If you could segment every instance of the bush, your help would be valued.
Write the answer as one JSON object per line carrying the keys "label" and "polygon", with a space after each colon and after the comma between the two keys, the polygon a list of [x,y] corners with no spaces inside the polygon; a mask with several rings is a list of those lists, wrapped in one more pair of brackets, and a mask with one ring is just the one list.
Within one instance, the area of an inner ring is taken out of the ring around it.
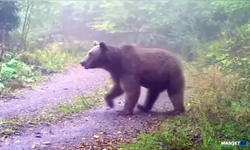
{"label": "bush", "polygon": [[78,56],[77,55],[86,53],[92,46],[93,48],[93,43],[88,41],[77,41],[73,40],[75,41],[62,42],[58,43],[59,49],[60,47],[61,52],[68,53],[70,53],[74,55],[74,56]]}
{"label": "bush", "polygon": [[16,59],[12,59],[9,61],[4,63],[3,62],[1,66],[0,79],[0,87],[2,91],[5,88],[13,90],[21,88],[25,87],[23,83],[32,83],[38,81],[40,81],[41,74],[38,72],[36,72],[32,71],[31,67],[20,61],[14,60]]}
{"label": "bush", "polygon": [[19,60],[27,64],[37,66],[41,66],[49,70],[54,71],[58,71],[64,69],[68,65],[72,63],[76,62],[76,58],[70,54],[66,53],[56,52],[45,50],[38,50],[33,52],[27,51],[26,51],[20,54],[18,57]]}
{"label": "bush", "polygon": [[67,43],[55,43],[48,45],[47,46],[45,50],[27,51],[23,52],[19,54],[18,59],[23,62],[30,65],[40,66],[45,68],[51,71],[59,71],[65,69],[69,64],[76,63],[81,59],[88,49],[88,46],[85,46],[84,43],[78,42],[73,42],[73,44]]}

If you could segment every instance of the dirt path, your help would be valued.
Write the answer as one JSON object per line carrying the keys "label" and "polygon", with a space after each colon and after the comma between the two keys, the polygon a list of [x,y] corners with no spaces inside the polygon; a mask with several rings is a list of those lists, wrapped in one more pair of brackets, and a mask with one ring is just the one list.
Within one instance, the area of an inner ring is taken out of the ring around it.
{"label": "dirt path", "polygon": [[[73,145],[77,145],[84,141],[81,139],[85,138],[88,142],[95,135],[105,132],[105,134],[111,136],[115,133],[124,132],[124,131],[129,132],[142,132],[146,129],[145,126],[150,126],[150,123],[154,123],[160,115],[156,113],[151,115],[150,114],[135,112],[136,116],[131,117],[117,116],[116,110],[122,109],[123,103],[123,97],[121,97],[116,100],[116,108],[112,110],[106,109],[108,108],[104,106],[95,108],[85,113],[74,116],[70,119],[53,125],[47,126],[42,126],[38,127],[28,130],[24,131],[21,135],[9,137],[2,142],[0,146],[0,149],[7,150],[27,150],[31,149],[32,145],[36,143],[36,149],[60,149],[63,147],[72,147]],[[159,98],[153,110],[160,112],[163,112],[172,108],[170,101],[167,101],[167,93],[162,93]],[[145,89],[142,89],[142,94],[140,98],[140,103],[143,103],[145,96]]]}
{"label": "dirt path", "polygon": [[98,89],[102,88],[103,82],[110,77],[108,73],[102,70],[94,69],[96,70],[87,70],[83,69],[80,65],[75,67],[71,67],[68,72],[64,73],[56,74],[52,76],[49,82],[43,83],[39,85],[37,90],[25,90],[21,97],[22,98],[6,101],[2,99],[0,101],[0,120],[10,116],[35,113],[43,108],[48,107],[53,107],[62,103],[66,102],[70,99],[75,95],[89,93]]}
{"label": "dirt path", "polygon": [[[83,137],[87,141],[91,141],[91,139],[94,135],[103,133],[107,136],[111,136],[117,133],[122,132],[125,137],[124,132],[131,133],[142,132],[158,119],[159,119],[160,113],[154,113],[152,114],[135,112],[136,116],[130,117],[118,116],[115,110],[121,110],[124,104],[123,96],[116,100],[116,109],[110,110],[105,106],[94,108],[84,113],[78,114],[73,116],[68,119],[61,121],[51,125],[38,126],[33,128],[23,129],[19,135],[13,135],[4,139],[0,140],[0,150],[18,150],[41,149],[49,150],[58,149],[62,149],[62,147],[71,147],[83,142]],[[37,112],[42,109],[48,104],[52,107],[62,103],[74,95],[88,93],[102,87],[97,83],[101,83],[110,77],[107,72],[100,70],[85,70],[79,66],[78,67],[74,67],[68,72],[64,74],[59,74],[52,77],[49,83],[41,84],[38,91],[34,91],[30,90],[24,93],[24,98],[20,99],[16,99],[6,102],[0,101],[0,116],[3,118],[13,115],[19,115]],[[160,96],[153,110],[163,112],[173,108],[169,100],[166,91],[160,95]],[[141,96],[139,102],[140,103],[144,102],[146,93],[144,88],[142,88]],[[36,146],[32,148],[35,143]]]}

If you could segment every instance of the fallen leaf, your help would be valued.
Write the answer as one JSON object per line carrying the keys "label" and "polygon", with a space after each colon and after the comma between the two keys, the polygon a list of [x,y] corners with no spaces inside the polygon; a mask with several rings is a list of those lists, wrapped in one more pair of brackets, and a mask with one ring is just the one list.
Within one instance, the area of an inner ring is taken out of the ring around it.
{"label": "fallen leaf", "polygon": [[42,144],[46,145],[50,145],[52,143],[50,142],[45,142]]}
{"label": "fallen leaf", "polygon": [[34,137],[38,138],[42,138],[42,136],[41,135],[37,135]]}
{"label": "fallen leaf", "polygon": [[31,148],[33,149],[36,148],[36,144],[33,144]]}
{"label": "fallen leaf", "polygon": [[83,144],[79,144],[78,148],[85,148],[85,146]]}
{"label": "fallen leaf", "polygon": [[96,139],[97,139],[101,136],[97,135],[92,136]]}
{"label": "fallen leaf", "polygon": [[2,137],[1,140],[2,141],[3,141],[8,137],[6,135]]}
{"label": "fallen leaf", "polygon": [[19,143],[20,143],[20,140],[18,139],[14,142]]}

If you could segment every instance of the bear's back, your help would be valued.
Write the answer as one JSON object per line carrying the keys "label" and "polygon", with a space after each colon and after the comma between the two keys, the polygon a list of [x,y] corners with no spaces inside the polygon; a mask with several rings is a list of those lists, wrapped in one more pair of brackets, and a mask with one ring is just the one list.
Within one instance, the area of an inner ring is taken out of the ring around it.
{"label": "bear's back", "polygon": [[174,54],[173,53],[163,49],[157,48],[138,48],[138,49],[136,52],[141,62],[145,68],[145,69],[147,68],[150,70],[152,70],[152,66],[154,68],[162,69],[167,68],[171,70],[175,70],[180,68],[181,66],[179,58]]}
{"label": "bear's back", "polygon": [[182,68],[181,63],[177,56],[170,52],[166,50],[157,48],[139,48],[135,51],[139,58],[140,62],[140,64],[138,70],[140,73],[142,81],[144,81],[145,85],[153,85],[157,84],[159,87],[162,83],[165,87],[166,84],[170,82],[170,80],[175,81],[179,80],[180,77],[181,79],[183,75],[182,72]]}

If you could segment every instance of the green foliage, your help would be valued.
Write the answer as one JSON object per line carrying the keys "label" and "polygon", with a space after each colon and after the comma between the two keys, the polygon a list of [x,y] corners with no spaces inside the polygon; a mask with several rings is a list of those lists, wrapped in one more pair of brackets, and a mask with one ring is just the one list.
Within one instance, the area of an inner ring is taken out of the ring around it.
{"label": "green foliage", "polygon": [[64,68],[68,66],[66,65],[69,64],[73,62],[75,62],[76,58],[71,55],[66,53],[54,52],[46,51],[42,50],[38,50],[34,52],[31,52],[33,53],[27,51],[27,52],[22,53],[19,57],[21,58],[19,59],[23,61],[26,63],[35,65],[44,67],[50,71],[59,71]]}
{"label": "green foliage", "polygon": [[43,39],[42,40],[40,36],[48,34],[51,32],[52,27],[58,25],[59,11],[61,7],[61,2],[53,1],[41,1],[29,0],[27,1],[22,1],[21,6],[22,8],[19,14],[19,15],[21,19],[21,24],[15,34],[16,34],[15,40],[17,40],[19,49],[23,49],[26,50],[32,48],[39,45]]}
{"label": "green foliage", "polygon": [[245,25],[235,29],[233,33],[224,32],[223,31],[221,40],[219,40],[212,42],[208,48],[209,53],[207,55],[209,59],[212,64],[217,64],[221,70],[227,73],[238,73],[243,81],[246,82],[245,86],[247,86],[246,89],[248,92],[249,90],[250,79],[249,81],[250,74],[250,70],[248,66],[249,66],[250,62],[250,55],[249,51],[250,49],[249,45],[250,45],[249,41],[250,35],[249,37],[250,31],[249,24]]}
{"label": "green foliage", "polygon": [[39,66],[43,67],[51,71],[58,71],[63,70],[67,68],[69,64],[78,63],[79,59],[82,59],[82,57],[86,52],[88,46],[86,43],[88,42],[79,42],[75,41],[71,43],[54,43],[49,45],[43,50],[29,51],[25,51],[20,54],[18,58],[27,64]]}
{"label": "green foliage", "polygon": [[[206,53],[209,53],[208,47],[210,43],[226,40],[223,37],[223,32],[229,35],[231,39],[236,29],[246,25],[249,20],[250,11],[249,6],[249,2],[213,1],[168,1],[146,2],[126,0],[127,1],[120,1],[80,2],[82,3],[72,2],[67,11],[69,19],[67,21],[73,23],[69,24],[62,22],[63,25],[71,27],[73,24],[76,29],[76,32],[81,29],[78,26],[87,30],[86,23],[93,31],[89,31],[86,33],[97,33],[94,31],[99,31],[96,38],[103,35],[109,41],[134,43],[139,44],[164,47],[174,51],[180,54],[189,60],[206,59]],[[227,45],[231,43],[223,43]]]}
{"label": "green foliage", "polygon": [[[143,44],[155,46],[161,46],[166,47],[181,54],[185,57],[190,59],[195,51],[194,51],[196,44],[202,41],[207,41],[216,38],[219,31],[221,22],[225,20],[224,18],[216,20],[215,16],[218,16],[218,12],[210,2],[188,1],[183,2],[167,1],[148,2],[125,0],[127,1],[114,1],[110,2],[106,1],[98,2],[82,3],[82,9],[76,9],[80,7],[73,7],[78,11],[82,12],[83,16],[71,16],[82,22],[86,23],[81,18],[90,18],[87,23],[93,30],[104,31],[113,35],[117,35],[120,40],[128,42],[133,42],[137,44]],[[78,3],[74,5],[80,5]]]}
{"label": "green foliage", "polygon": [[[14,90],[20,88],[18,87],[22,87],[21,83],[32,83],[36,81],[40,81],[40,74],[37,72],[33,72],[31,68],[24,63],[20,61],[14,60],[16,59],[12,59],[9,61],[4,63],[3,62],[1,66],[0,79],[1,87],[1,91],[5,89],[6,86]],[[18,83],[11,87],[11,83]],[[20,85],[17,84],[19,83]]]}
{"label": "green foliage", "polygon": [[19,80],[23,79],[23,77],[19,78],[18,75],[19,71],[24,72],[25,70],[25,73],[31,73],[31,69],[28,66],[21,62],[17,61],[13,59],[12,58],[9,62],[5,63],[2,64],[1,69],[1,78],[2,82],[4,80],[12,79],[10,80]]}
{"label": "green foliage", "polygon": [[83,54],[86,53],[92,48],[93,44],[92,42],[88,41],[81,41],[73,40],[69,40],[66,42],[59,42],[58,44],[58,48],[59,48],[61,52],[66,53],[70,53],[74,55],[75,56],[79,56],[79,54]]}
{"label": "green foliage", "polygon": [[0,91],[2,91],[5,87],[6,86],[2,83],[0,83]]}

